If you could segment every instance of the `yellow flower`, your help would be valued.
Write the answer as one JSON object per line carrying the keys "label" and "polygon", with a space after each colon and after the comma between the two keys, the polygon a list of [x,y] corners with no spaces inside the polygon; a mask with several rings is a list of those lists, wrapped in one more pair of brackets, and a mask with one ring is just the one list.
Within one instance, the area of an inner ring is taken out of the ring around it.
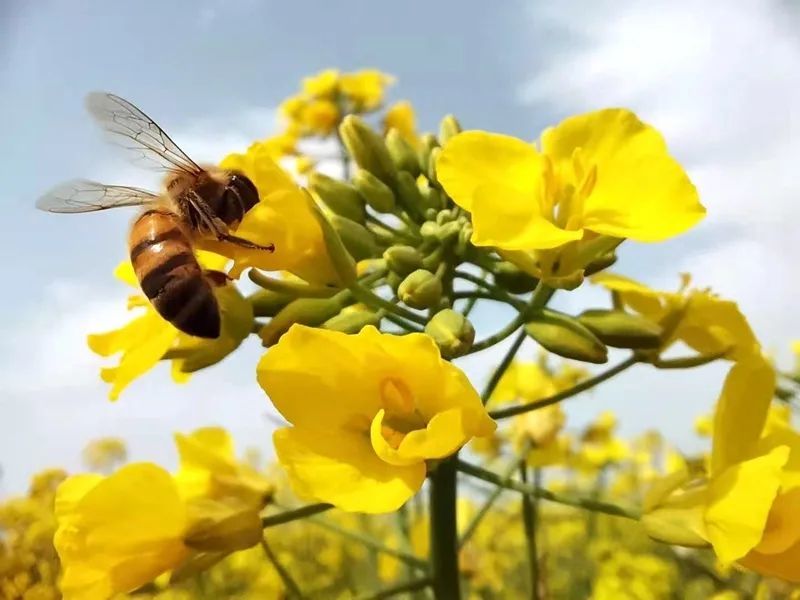
{"label": "yellow flower", "polygon": [[[121,353],[118,365],[101,369],[101,378],[112,386],[109,393],[110,400],[117,400],[121,392],[134,380],[150,370],[170,351],[177,357],[172,360],[172,375],[176,382],[185,382],[192,371],[216,363],[236,349],[252,328],[252,307],[233,286],[228,285],[214,289],[222,315],[221,337],[214,339],[195,338],[181,332],[161,317],[146,298],[137,294],[129,298],[129,309],[144,309],[144,313],[136,317],[121,328],[107,332],[88,335],[88,344],[91,350],[100,356],[107,357]],[[204,269],[219,270],[228,261],[223,257],[205,252],[197,252],[198,261]],[[127,284],[138,288],[138,282],[129,261],[122,261],[115,270],[114,275]]]}
{"label": "yellow flower", "polygon": [[630,111],[622,109],[605,109],[571,117],[543,133],[540,148],[517,138],[480,131],[463,132],[448,140],[437,161],[437,177],[455,203],[472,213],[474,231],[472,240],[475,245],[495,247],[521,268],[536,276],[544,276],[555,280],[572,277],[586,266],[586,257],[581,255],[580,240],[589,241],[599,235],[649,242],[661,241],[684,232],[697,223],[705,214],[694,187],[681,167],[669,154],[662,136]]}
{"label": "yellow flower", "polygon": [[304,95],[316,98],[331,98],[335,96],[340,75],[338,70],[334,69],[326,69],[313,76],[303,78],[302,89]]}
{"label": "yellow flower", "polygon": [[627,457],[630,452],[628,445],[614,435],[617,424],[616,416],[610,411],[604,411],[584,431],[581,437],[582,444],[577,455],[577,467],[582,470],[589,471],[604,467],[612,463],[619,462]]}
{"label": "yellow flower", "polygon": [[496,403],[515,401],[532,402],[556,393],[558,390],[552,376],[537,362],[513,361],[501,378],[489,401]]}
{"label": "yellow flower", "polygon": [[383,119],[384,133],[388,133],[389,130],[396,129],[405,140],[414,148],[418,148],[420,144],[420,139],[416,127],[416,117],[413,107],[409,101],[401,101],[394,104],[388,108]]}
{"label": "yellow flower", "polygon": [[370,325],[354,335],[294,325],[261,360],[257,370],[259,383],[292,427],[277,430],[273,436],[278,458],[287,471],[294,491],[305,499],[329,502],[347,511],[378,513],[396,510],[419,489],[426,475],[426,460],[448,457],[474,436],[489,436],[496,428],[465,375],[451,363],[444,361],[432,339],[422,333],[399,336],[380,333]]}
{"label": "yellow flower", "polygon": [[272,271],[288,271],[307,281],[323,284],[336,283],[337,279],[335,270],[328,257],[321,229],[313,213],[312,201],[274,161],[267,150],[255,143],[248,149],[246,154],[230,154],[222,162],[220,167],[239,170],[252,180],[259,192],[260,202],[247,213],[237,230],[237,235],[261,245],[274,244],[275,249],[273,253],[212,241],[204,241],[203,246],[233,259],[235,263],[230,275],[237,277],[244,270],[251,267]]}
{"label": "yellow flower", "polygon": [[159,575],[180,565],[191,553],[182,540],[188,526],[187,511],[174,482],[167,472],[152,464],[139,463],[126,466],[107,478],[97,475],[81,475],[70,477],[59,487],[56,499],[56,514],[59,524],[54,540],[64,569],[61,586],[65,599],[103,600],[115,594],[131,592]]}
{"label": "yellow flower", "polygon": [[338,124],[340,116],[338,107],[331,100],[312,100],[305,104],[300,114],[300,122],[308,133],[322,136],[326,136],[332,133]]}
{"label": "yellow flower", "polygon": [[339,80],[339,90],[354,106],[354,112],[373,111],[383,102],[386,87],[395,82],[394,77],[373,69],[365,69],[356,72],[343,74]]}
{"label": "yellow flower", "polygon": [[734,360],[752,353],[758,342],[745,316],[740,312],[736,303],[716,296],[706,289],[689,288],[690,278],[684,274],[682,285],[677,292],[655,291],[631,279],[611,273],[601,273],[592,277],[592,282],[600,285],[617,295],[625,306],[672,331],[672,335],[662,344],[662,350],[679,340],[703,355],[710,355],[724,353],[725,357]]}
{"label": "yellow flower", "polygon": [[689,483],[689,474],[678,472],[656,485],[645,505],[645,522],[654,537],[674,542],[676,538],[686,543],[706,541],[712,545],[720,560],[726,563],[735,562],[764,574],[800,583],[800,435],[788,428],[778,428],[766,434],[765,425],[775,386],[775,373],[768,361],[757,351],[735,363],[729,372],[715,411],[709,478],[705,485],[691,487],[684,491],[679,487]]}
{"label": "yellow flower", "polygon": [[205,427],[188,434],[174,434],[180,460],[180,468],[175,477],[182,495],[187,498],[200,497],[208,497],[221,500],[230,497],[255,507],[259,510],[268,502],[274,491],[274,486],[269,480],[247,464],[237,461],[232,438],[227,431],[219,427]]}
{"label": "yellow flower", "polygon": [[513,423],[514,433],[518,447],[527,442],[537,449],[542,449],[556,442],[558,435],[566,423],[566,417],[560,404],[554,404],[543,408],[525,413],[515,418]]}

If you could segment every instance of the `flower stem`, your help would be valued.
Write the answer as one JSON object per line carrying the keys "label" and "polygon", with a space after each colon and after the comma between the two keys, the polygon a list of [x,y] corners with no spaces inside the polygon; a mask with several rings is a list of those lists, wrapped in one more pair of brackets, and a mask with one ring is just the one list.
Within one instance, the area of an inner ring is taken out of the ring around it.
{"label": "flower stem", "polygon": [[261,541],[261,546],[267,558],[276,570],[286,589],[287,597],[297,600],[302,600],[304,596],[295,580],[279,560],[277,556],[271,548],[264,537]]}
{"label": "flower stem", "polygon": [[373,593],[357,597],[361,600],[381,600],[393,597],[404,593],[422,590],[431,585],[432,581],[431,578],[423,578],[398,584]]}
{"label": "flower stem", "polygon": [[425,326],[427,321],[424,317],[393,303],[378,295],[358,282],[356,282],[349,288],[355,298],[359,301],[369,306],[386,310],[388,312]]}
{"label": "flower stem", "polygon": [[323,503],[312,504],[301,507],[297,509],[285,511],[274,515],[267,516],[262,518],[262,526],[264,529],[301,519],[326,511],[334,507],[331,504]]}
{"label": "flower stem", "polygon": [[634,520],[639,520],[641,516],[639,511],[634,508],[609,503],[580,496],[560,494],[509,479],[503,479],[501,475],[486,470],[458,459],[457,466],[458,470],[471,476],[505,488],[526,494],[556,503]]}
{"label": "flower stem", "polygon": [[484,405],[486,404],[513,360],[527,336],[525,331],[521,330],[511,345],[498,366],[494,371],[481,394],[481,398]]}
{"label": "flower stem", "polygon": [[329,287],[272,278],[255,269],[248,270],[248,276],[251,281],[262,288],[278,293],[282,293],[296,297],[317,298],[329,298],[342,290],[333,287]]}
{"label": "flower stem", "polygon": [[456,600],[460,598],[459,582],[456,510],[457,486],[457,454],[440,462],[430,477],[430,554],[433,592],[436,600]]}
{"label": "flower stem", "polygon": [[610,368],[591,378],[587,379],[568,389],[548,397],[532,402],[492,411],[488,414],[494,419],[499,419],[506,418],[542,408],[554,404],[592,388],[601,383],[626,370],[638,362],[637,356],[633,355],[615,366]]}
{"label": "flower stem", "polygon": [[[539,600],[539,566],[536,534],[537,524],[537,503],[538,497],[528,494],[524,494],[522,498],[522,512],[525,534],[527,542],[528,560],[531,590],[530,596],[531,600]],[[522,459],[519,464],[521,483],[528,483],[528,468],[526,460]],[[535,490],[539,488],[538,481],[535,481],[534,486]]]}

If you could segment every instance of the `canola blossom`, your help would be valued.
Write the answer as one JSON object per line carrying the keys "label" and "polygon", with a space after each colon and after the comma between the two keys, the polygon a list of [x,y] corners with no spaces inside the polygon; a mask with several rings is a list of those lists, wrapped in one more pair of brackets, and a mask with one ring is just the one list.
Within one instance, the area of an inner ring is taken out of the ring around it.
{"label": "canola blossom", "polygon": [[[800,360],[787,369],[780,356],[770,359],[735,299],[722,298],[684,274],[676,291],[658,291],[615,270],[617,255],[638,252],[626,239],[653,244],[680,236],[706,217],[698,191],[656,127],[624,108],[608,108],[568,117],[533,142],[462,126],[454,115],[444,115],[433,133],[410,101],[392,99],[394,77],[372,68],[344,72],[331,67],[305,78],[280,106],[275,132],[241,148],[220,148],[220,168],[240,172],[253,181],[260,198],[230,233],[257,247],[199,237],[194,250],[201,266],[214,273],[222,326],[219,339],[191,338],[164,320],[141,293],[128,260],[114,274],[136,290],[127,302],[132,318],[118,329],[88,335],[89,349],[110,362],[99,371],[113,401],[162,362],[169,363],[173,380],[202,396],[204,372],[224,360],[242,360],[266,415],[260,447],[237,453],[234,433],[213,424],[175,433],[176,467],[130,461],[125,440],[100,432],[82,453],[88,474],[51,469],[35,475],[26,494],[0,501],[0,597],[32,600],[243,598],[573,598],[657,600],[672,598],[794,598],[800,588],[800,438],[792,418],[800,389]],[[708,448],[687,454],[658,431],[662,419],[674,407],[653,404],[648,376],[681,379],[683,371],[714,363],[728,370],[723,382],[670,400],[697,408],[697,422],[686,421]],[[641,374],[615,389],[619,401],[638,403],[649,430],[628,436],[631,424],[609,410],[608,393],[591,394],[630,369]],[[219,422],[242,400],[234,394],[219,399]],[[579,414],[572,408],[577,397],[586,398]]]}

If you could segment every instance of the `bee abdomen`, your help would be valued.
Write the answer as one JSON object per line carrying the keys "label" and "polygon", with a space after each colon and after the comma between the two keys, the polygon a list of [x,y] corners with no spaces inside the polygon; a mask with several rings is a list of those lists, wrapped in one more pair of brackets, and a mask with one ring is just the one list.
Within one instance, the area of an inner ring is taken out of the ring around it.
{"label": "bee abdomen", "polygon": [[212,289],[194,255],[190,240],[181,229],[179,216],[166,210],[153,209],[142,214],[133,225],[129,242],[131,260],[142,290],[162,317],[187,334],[207,338],[217,338],[220,332],[220,311]]}

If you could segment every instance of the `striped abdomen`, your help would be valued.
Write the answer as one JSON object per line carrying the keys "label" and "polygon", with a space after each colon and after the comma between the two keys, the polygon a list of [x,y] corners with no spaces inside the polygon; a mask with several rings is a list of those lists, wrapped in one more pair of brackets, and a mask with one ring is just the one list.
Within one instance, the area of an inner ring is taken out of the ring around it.
{"label": "striped abdomen", "polygon": [[129,238],[130,258],[142,290],[162,317],[187,334],[205,338],[217,338],[220,333],[220,311],[212,289],[194,255],[191,242],[181,227],[181,220],[178,215],[164,209],[149,209],[134,222]]}

